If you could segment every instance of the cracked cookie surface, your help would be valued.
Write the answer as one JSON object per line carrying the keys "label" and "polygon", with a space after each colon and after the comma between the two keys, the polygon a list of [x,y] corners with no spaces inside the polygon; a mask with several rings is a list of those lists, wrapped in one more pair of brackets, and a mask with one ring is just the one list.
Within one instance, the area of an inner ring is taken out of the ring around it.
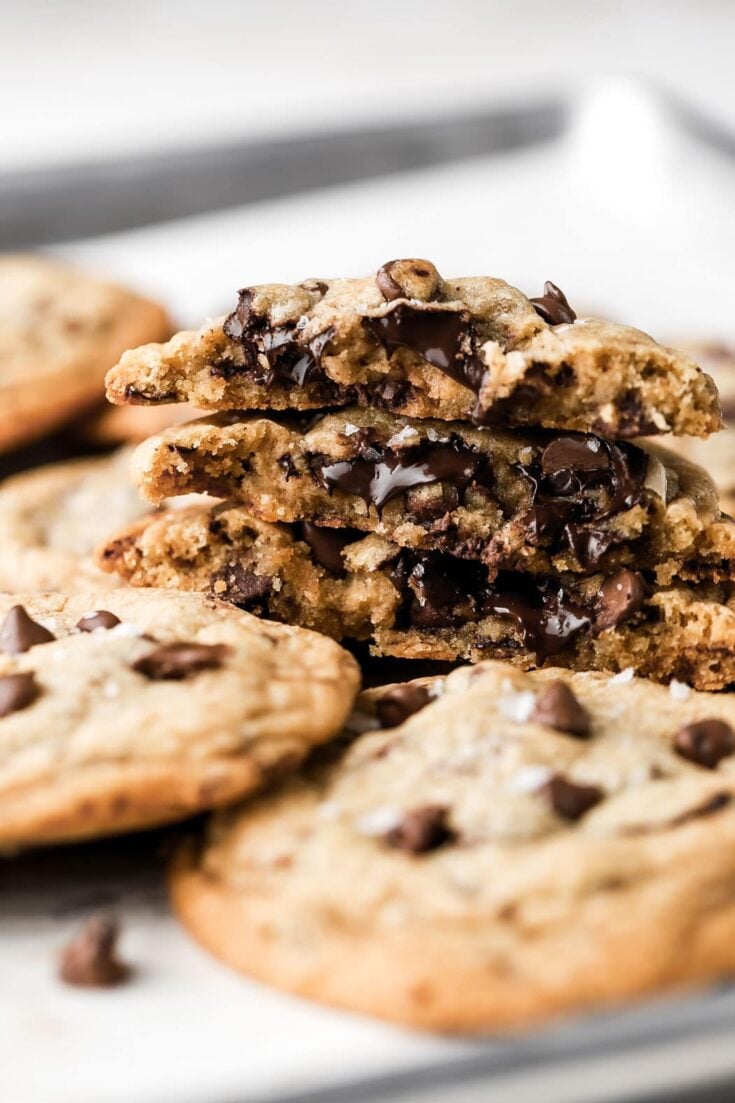
{"label": "cracked cookie surface", "polygon": [[169,881],[174,907],[188,930],[222,961],[261,980],[300,995],[415,1026],[454,1031],[489,1031],[722,977],[735,967],[731,930],[735,917],[735,705],[730,695],[697,694],[680,684],[668,689],[647,682],[552,670],[526,675],[501,663],[484,663],[440,678],[367,692],[352,719],[352,735],[315,756],[307,768],[271,794],[213,817],[201,846],[192,845],[180,854]]}
{"label": "cracked cookie surface", "polygon": [[606,572],[625,566],[655,570],[659,582],[731,579],[735,572],[735,525],[721,517],[715,488],[704,470],[651,443],[644,448],[630,442],[612,442],[591,434],[490,430],[453,422],[399,418],[386,412],[352,407],[302,423],[296,418],[268,418],[227,413],[170,428],[137,448],[131,470],[142,494],[152,502],[185,493],[202,492],[240,501],[254,514],[269,522],[316,521],[319,525],[373,532],[406,547],[444,551],[459,557],[482,560],[493,577],[500,570]]}
{"label": "cracked cookie surface", "polygon": [[0,261],[0,450],[6,450],[44,434],[102,396],[105,374],[125,350],[142,342],[165,340],[173,328],[165,311],[158,305],[117,286],[97,280],[56,261],[37,256],[7,254]]}
{"label": "cracked cookie surface", "polygon": [[166,345],[150,345],[128,352],[107,376],[107,395],[114,404],[190,402],[203,409],[312,409],[359,403],[417,417],[485,421],[590,431],[619,438],[670,432],[705,436],[721,427],[716,387],[688,355],[663,347],[638,330],[595,319],[578,319],[560,291],[548,283],[544,295],[532,300],[500,279],[485,277],[444,280],[429,261],[411,259],[388,262],[374,277],[363,279],[308,280],[299,285],[271,284],[242,289],[234,313],[206,324],[199,332],[181,332]]}
{"label": "cracked cookie surface", "polygon": [[377,535],[308,526],[276,526],[254,519],[243,507],[226,502],[210,507],[196,507],[141,520],[102,546],[96,555],[100,565],[134,586],[156,586],[210,593],[262,615],[300,624],[336,637],[370,640],[374,654],[402,658],[452,661],[502,657],[524,668],[553,664],[577,669],[621,671],[631,666],[644,675],[664,682],[676,677],[703,689],[722,689],[735,685],[735,601],[730,584],[658,585],[644,572],[621,568],[610,574],[579,575],[567,571],[547,576],[501,570],[491,581],[483,563],[399,546]]}
{"label": "cracked cookie surface", "polygon": [[122,590],[78,595],[22,594],[0,598],[0,850],[88,838],[170,822],[233,801],[259,788],[275,774],[292,769],[312,747],[338,733],[357,691],[360,677],[354,660],[331,640],[298,628],[268,623],[220,602],[192,593]]}

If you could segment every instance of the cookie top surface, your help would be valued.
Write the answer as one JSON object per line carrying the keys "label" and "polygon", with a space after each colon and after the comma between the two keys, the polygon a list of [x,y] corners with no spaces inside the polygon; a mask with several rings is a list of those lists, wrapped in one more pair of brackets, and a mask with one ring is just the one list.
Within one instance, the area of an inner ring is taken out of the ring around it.
{"label": "cookie top surface", "polygon": [[0,600],[0,848],[84,837],[163,822],[233,799],[258,787],[272,771],[292,767],[311,747],[337,732],[351,706],[360,679],[354,659],[331,641],[301,629],[269,623],[203,596],[148,590],[123,590],[79,595],[21,594]]}
{"label": "cookie top surface", "polygon": [[0,258],[0,391],[3,401],[0,416],[0,447],[6,448],[32,438],[61,423],[102,394],[104,374],[124,350],[143,341],[164,340],[173,326],[162,307],[113,284],[105,283],[53,260],[37,256],[7,254]]}
{"label": "cookie top surface", "polygon": [[492,1027],[701,976],[735,958],[730,938],[682,953],[681,937],[694,921],[715,925],[732,905],[724,889],[735,867],[729,844],[735,836],[735,703],[726,695],[697,694],[682,685],[667,689],[642,681],[550,670],[527,675],[492,661],[442,677],[364,694],[350,724],[359,734],[340,752],[316,757],[310,771],[248,807],[215,817],[202,854],[183,864],[173,881],[174,899],[185,921],[217,954],[258,976],[309,995],[380,1015],[445,1028]]}
{"label": "cookie top surface", "polygon": [[403,546],[444,551],[463,558],[481,559],[493,578],[499,570],[587,572],[625,566],[656,570],[658,579],[731,579],[735,573],[735,527],[721,520],[716,490],[706,472],[670,451],[655,446],[609,441],[593,434],[477,428],[463,423],[400,417],[381,411],[352,406],[317,418],[263,417],[224,413],[169,429],[143,443],[135,453],[131,470],[142,494],[152,502],[184,493],[205,492],[240,501],[257,516],[269,522],[308,521],[321,525],[377,533]]}
{"label": "cookie top surface", "polygon": [[307,280],[299,285],[265,285],[241,289],[237,308],[229,317],[209,323],[198,333],[181,333],[165,346],[149,346],[128,352],[107,377],[108,397],[117,404],[190,401],[204,409],[306,409],[360,402],[413,416],[461,419],[594,431],[620,438],[667,431],[706,436],[721,426],[716,387],[687,355],[662,347],[641,331],[594,319],[577,319],[562,293],[550,283],[542,295],[532,300],[501,280],[484,276],[444,281],[430,262],[411,259],[389,262],[371,279]]}
{"label": "cookie top surface", "polygon": [[129,471],[131,451],[122,450],[110,456],[80,459],[41,467],[7,479],[0,486],[0,589],[10,592],[22,590],[57,590],[68,592],[108,587],[115,581],[95,568],[92,558],[93,549],[105,536],[150,512],[150,506],[143,502],[131,481]]}

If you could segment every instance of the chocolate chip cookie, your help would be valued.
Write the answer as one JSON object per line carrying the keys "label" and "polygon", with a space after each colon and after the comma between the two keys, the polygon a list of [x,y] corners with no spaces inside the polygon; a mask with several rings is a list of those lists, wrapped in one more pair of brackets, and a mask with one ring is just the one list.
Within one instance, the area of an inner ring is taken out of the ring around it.
{"label": "chocolate chip cookie", "polygon": [[195,332],[183,332],[164,345],[149,345],[127,353],[107,377],[108,396],[114,404],[190,402],[203,409],[313,409],[359,403],[411,416],[587,431],[620,438],[670,431],[704,437],[721,426],[716,386],[687,355],[662,347],[641,331],[595,319],[578,319],[561,291],[549,282],[541,295],[530,298],[498,278],[482,277],[444,280],[428,260],[404,259],[385,263],[374,278],[360,279],[309,280],[297,285],[265,285],[241,289],[235,311]]}
{"label": "chocolate chip cookie", "polygon": [[473,428],[463,423],[400,418],[390,413],[354,407],[313,419],[262,417],[225,413],[172,428],[139,446],[131,468],[142,494],[152,502],[189,492],[206,492],[242,502],[250,511],[265,521],[315,521],[320,525],[377,533],[405,547],[443,551],[462,558],[481,559],[493,579],[501,570],[607,572],[622,567],[655,570],[658,581],[668,583],[675,579],[720,581],[735,578],[735,524],[721,517],[716,491],[705,471],[662,449],[586,434]]}
{"label": "chocolate chip cookie", "polygon": [[576,669],[622,671],[630,667],[658,681],[680,678],[702,689],[722,689],[735,685],[735,597],[730,584],[660,585],[649,573],[622,567],[609,574],[560,572],[549,575],[502,571],[491,577],[485,564],[437,552],[404,548],[375,534],[305,525],[273,526],[256,520],[241,506],[226,502],[208,508],[201,506],[145,518],[99,548],[98,563],[134,586],[155,586],[212,593],[251,611],[343,638],[370,640],[374,654],[403,658],[441,660],[504,658],[524,668],[554,664]]}
{"label": "chocolate chip cookie", "polygon": [[452,1031],[490,1031],[723,977],[735,967],[732,927],[735,920],[735,703],[730,695],[700,694],[677,682],[668,689],[643,681],[551,670],[527,675],[500,663],[485,663],[436,679],[369,692],[364,698],[343,744],[315,756],[307,770],[246,807],[216,814],[202,844],[181,851],[169,883],[175,911],[190,932],[218,958],[258,979],[306,997],[415,1026]]}
{"label": "chocolate chip cookie", "polygon": [[115,285],[104,283],[55,261],[37,256],[7,255],[0,259],[0,452],[40,436],[92,404],[102,395],[105,373],[125,350],[142,342],[166,340],[173,327],[162,307]]}
{"label": "chocolate chip cookie", "polygon": [[338,732],[351,708],[360,678],[354,659],[330,640],[296,628],[271,624],[199,594],[121,590],[72,596],[31,594],[0,597],[0,850],[93,837],[164,823],[238,799],[294,765],[314,746]]}

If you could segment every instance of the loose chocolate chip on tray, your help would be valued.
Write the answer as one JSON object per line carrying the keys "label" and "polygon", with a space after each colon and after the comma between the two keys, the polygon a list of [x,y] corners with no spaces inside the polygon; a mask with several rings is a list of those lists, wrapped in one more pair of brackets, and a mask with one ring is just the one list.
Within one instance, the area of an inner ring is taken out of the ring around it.
{"label": "loose chocolate chip on tray", "polygon": [[407,811],[400,822],[384,836],[384,841],[392,848],[402,850],[412,854],[423,854],[437,849],[455,840],[456,836],[447,820],[447,808],[435,805],[428,805]]}
{"label": "loose chocolate chip on tray", "polygon": [[542,788],[553,809],[561,818],[573,821],[578,820],[603,799],[604,794],[602,790],[595,786],[582,785],[572,782],[560,774],[555,774]]}
{"label": "loose chocolate chip on tray", "polygon": [[646,595],[646,587],[641,573],[626,569],[622,569],[604,581],[600,589],[597,615],[595,621],[595,628],[601,631],[615,627],[636,612],[641,606]]}
{"label": "loose chocolate chip on tray", "polygon": [[34,646],[54,641],[56,637],[53,633],[30,617],[22,605],[17,605],[11,608],[0,627],[0,651],[11,654],[18,654],[28,650]]}
{"label": "loose chocolate chip on tray", "polygon": [[34,674],[30,672],[24,672],[7,675],[0,677],[0,717],[4,717],[10,714],[23,709],[34,702],[39,694],[39,690],[34,678]]}
{"label": "loose chocolate chip on tray", "polygon": [[432,698],[427,687],[408,684],[396,686],[386,692],[378,701],[376,705],[376,715],[383,729],[396,727],[429,704]]}
{"label": "loose chocolate chip on tray", "polygon": [[184,680],[202,671],[220,668],[230,651],[229,646],[220,644],[209,645],[181,642],[176,642],[161,646],[136,661],[132,668],[152,681],[167,680]]}
{"label": "loose chocolate chip on tray", "polygon": [[674,736],[674,746],[677,753],[683,757],[705,768],[714,769],[722,759],[735,753],[735,733],[727,723],[718,719],[712,718],[691,723],[684,726]]}
{"label": "loose chocolate chip on tray", "polygon": [[92,916],[81,931],[63,950],[59,966],[59,976],[66,984],[88,987],[112,987],[126,980],[130,971],[116,956],[116,946],[119,934],[119,923],[112,918],[104,916]]}
{"label": "loose chocolate chip on tray", "polygon": [[537,698],[531,718],[533,721],[556,730],[580,737],[587,737],[590,733],[590,716],[568,685],[561,680],[554,680],[544,688]]}
{"label": "loose chocolate chip on tray", "polygon": [[76,627],[80,632],[92,632],[98,629],[104,629],[108,630],[121,623],[120,618],[111,612],[106,610],[97,610],[83,617],[77,622]]}
{"label": "loose chocolate chip on tray", "polygon": [[576,315],[570,306],[563,292],[552,281],[545,281],[543,296],[529,299],[538,314],[550,325],[554,326],[564,323],[573,323],[576,319]]}
{"label": "loose chocolate chip on tray", "polygon": [[386,300],[390,301],[400,298],[414,299],[428,301],[434,298],[440,286],[441,279],[434,265],[427,261],[418,259],[405,259],[389,261],[381,267],[376,276],[376,282],[378,289]]}

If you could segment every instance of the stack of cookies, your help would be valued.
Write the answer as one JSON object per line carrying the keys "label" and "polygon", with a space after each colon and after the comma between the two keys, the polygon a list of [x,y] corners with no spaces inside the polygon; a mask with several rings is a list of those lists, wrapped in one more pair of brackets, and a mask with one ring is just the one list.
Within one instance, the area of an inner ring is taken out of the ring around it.
{"label": "stack of cookies", "polygon": [[661,433],[705,437],[721,427],[715,384],[688,355],[663,347],[637,329],[577,316],[560,289],[548,282],[541,297],[530,299],[500,279],[485,277],[445,280],[427,260],[398,260],[385,264],[374,278],[323,280],[242,289],[234,313],[199,330],[128,352],[108,376],[108,397],[117,404],[189,402],[216,414],[164,430],[138,447],[133,476],[150,502],[196,492],[216,496],[216,503],[149,516],[109,540],[99,554],[101,565],[133,585],[205,591],[267,617],[316,629],[335,638],[369,640],[375,654],[438,660],[506,659],[525,669],[552,664],[578,670],[637,671],[658,680],[680,679],[702,689],[720,689],[735,682],[735,603],[729,595],[735,567],[735,525],[720,513],[715,485],[699,467],[649,441]]}

